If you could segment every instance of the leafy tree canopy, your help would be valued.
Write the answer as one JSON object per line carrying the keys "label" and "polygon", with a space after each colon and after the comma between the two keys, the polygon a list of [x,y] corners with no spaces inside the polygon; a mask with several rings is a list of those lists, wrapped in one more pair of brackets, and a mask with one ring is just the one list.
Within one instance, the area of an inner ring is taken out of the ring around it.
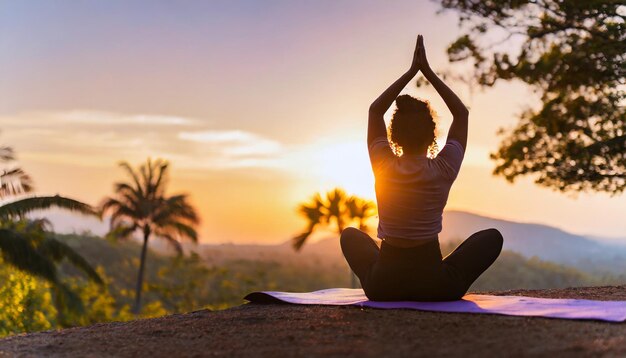
{"label": "leafy tree canopy", "polygon": [[491,0],[487,1],[467,0],[441,0],[442,7],[459,11],[463,34],[447,48],[450,61],[472,61],[476,80],[480,86],[492,86],[499,80],[520,80],[532,87],[541,98],[542,108],[524,110],[514,128],[501,131],[503,139],[498,150],[490,156],[496,163],[494,174],[503,176],[510,181],[527,174],[535,174],[537,184],[563,191],[597,191],[618,194],[626,188],[626,155],[625,64],[626,44],[625,23],[626,7],[621,0]]}

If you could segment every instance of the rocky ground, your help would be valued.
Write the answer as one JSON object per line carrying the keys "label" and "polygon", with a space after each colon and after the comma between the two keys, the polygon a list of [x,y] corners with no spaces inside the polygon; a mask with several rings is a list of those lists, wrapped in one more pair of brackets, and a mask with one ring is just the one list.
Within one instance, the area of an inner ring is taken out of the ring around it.
{"label": "rocky ground", "polygon": [[[0,356],[138,357],[266,356],[271,357],[310,356],[475,356],[479,357],[494,356],[599,356],[626,357],[626,323],[612,323],[488,315],[426,312],[403,310],[360,309],[356,307],[302,306],[283,304],[246,304],[232,309],[211,312],[206,310],[157,318],[120,323],[97,324],[92,326],[20,335],[0,340]],[[529,291],[522,290],[491,293],[496,294],[559,298],[577,298],[626,301],[626,286],[611,286]]]}

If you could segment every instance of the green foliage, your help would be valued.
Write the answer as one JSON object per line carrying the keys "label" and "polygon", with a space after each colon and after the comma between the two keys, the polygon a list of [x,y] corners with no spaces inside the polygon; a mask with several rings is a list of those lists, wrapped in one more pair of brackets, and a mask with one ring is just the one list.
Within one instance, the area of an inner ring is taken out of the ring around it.
{"label": "green foliage", "polygon": [[[78,254],[70,247],[51,237],[48,230],[49,222],[45,219],[26,219],[27,214],[40,210],[55,207],[87,215],[97,215],[89,205],[57,195],[52,197],[27,197],[0,205],[0,268],[5,269],[6,282],[17,286],[3,286],[4,292],[12,292],[17,302],[14,308],[6,307],[5,314],[9,315],[24,308],[32,310],[39,306],[45,307],[48,297],[52,296],[59,324],[65,325],[64,311],[75,313],[81,312],[84,308],[80,299],[61,279],[57,269],[58,263],[67,262],[83,272],[92,280],[98,284],[102,284],[101,278],[83,257]],[[27,193],[32,190],[32,180],[22,169],[13,167],[0,173],[0,199]],[[8,323],[0,333],[4,333],[51,325],[50,321],[43,318],[45,314],[30,315],[40,311],[27,311],[21,325],[11,321],[11,317],[6,317]],[[46,280],[47,296],[34,303],[34,299],[40,296],[33,294],[43,287],[27,274]],[[1,147],[0,152],[0,163],[12,162],[15,158],[13,150],[9,147]],[[22,277],[24,281],[20,284],[15,283],[15,277]]]}
{"label": "green foliage", "polygon": [[[297,254],[290,250],[285,250],[291,255],[298,255],[296,259],[287,259],[278,255],[270,255],[265,259],[239,257],[223,261],[217,267],[207,264],[200,254],[191,253],[187,256],[171,256],[150,252],[151,260],[146,266],[145,302],[141,317],[155,317],[173,313],[187,312],[203,309],[222,309],[242,304],[244,296],[252,291],[271,290],[302,292],[334,287],[347,287],[350,280],[345,273],[348,268],[339,252],[331,252],[322,256],[307,256],[307,252]],[[132,312],[134,280],[139,264],[137,256],[142,247],[134,241],[112,241],[89,235],[56,235],[55,239],[72,248],[88,261],[95,265],[104,285],[86,279],[75,266],[65,263],[60,266],[59,271],[65,285],[80,298],[86,308],[81,312],[62,309],[57,313],[51,284],[6,265],[0,265],[0,336],[23,332],[50,329],[65,326],[87,325],[102,322],[131,320],[136,317]],[[539,260],[535,258],[528,259],[510,251],[504,251],[496,262],[472,287],[473,291],[531,288],[550,288],[587,285],[625,283],[626,278],[607,275],[599,276],[581,272],[576,269]],[[442,245],[442,252],[446,254],[454,249],[455,244]]]}
{"label": "green foliage", "polygon": [[108,236],[114,238],[129,238],[136,232],[140,232],[143,237],[143,244],[137,278],[133,311],[138,314],[141,310],[141,295],[144,283],[144,274],[148,244],[152,235],[158,237],[169,243],[179,254],[183,252],[179,240],[186,239],[197,242],[197,234],[195,228],[199,222],[199,218],[193,206],[189,204],[187,195],[183,194],[167,196],[166,191],[169,175],[169,162],[160,159],[154,160],[149,159],[135,171],[127,162],[120,163],[120,167],[130,176],[130,182],[119,182],[114,184],[115,197],[105,198],[101,207],[101,214],[110,214],[111,229]]}
{"label": "green foliage", "polygon": [[58,208],[85,215],[97,216],[96,211],[90,206],[79,201],[57,195],[50,197],[30,197],[14,201],[0,206],[0,220],[7,220],[17,218],[25,218],[27,214],[31,213],[35,211],[48,209],[52,207]]}
{"label": "green foliage", "polygon": [[41,233],[24,233],[16,230],[4,229],[0,229],[0,248],[4,264],[9,264],[19,269],[45,279],[51,282],[58,282],[58,275],[53,261],[46,257],[37,249],[39,241],[45,240],[45,236]]}
{"label": "green foliage", "polygon": [[528,109],[522,113],[515,128],[500,132],[505,136],[499,148],[492,156],[496,163],[495,174],[503,176],[510,181],[527,174],[536,174],[536,183],[563,191],[577,191],[592,190],[618,194],[626,188],[626,106],[625,76],[626,38],[626,9],[623,2],[613,0],[535,1],[527,0],[519,1],[503,0],[485,1],[463,0],[441,0],[443,8],[457,10],[465,32],[447,49],[450,61],[473,61],[477,83],[482,86],[492,86],[499,80],[518,80],[530,85],[541,98],[542,106],[539,110]]}
{"label": "green foliage", "polygon": [[[86,215],[96,215],[95,210],[88,205],[78,201],[57,195],[52,197],[29,197],[3,203],[0,207],[0,253],[5,263],[45,279],[54,284],[58,284],[57,295],[61,300],[72,301],[72,295],[58,281],[55,264],[66,259],[84,271],[93,279],[98,281],[99,277],[85,260],[68,247],[50,238],[47,232],[48,221],[44,219],[28,220],[25,215],[33,212],[54,207]],[[10,167],[0,173],[0,200],[32,191],[32,180],[21,168]],[[0,163],[9,163],[15,160],[15,154],[11,147],[0,147]]]}
{"label": "green foliage", "polygon": [[85,280],[76,276],[72,276],[66,280],[67,286],[78,295],[85,308],[80,312],[69,310],[64,310],[63,315],[68,324],[74,326],[83,326],[101,322],[120,321],[125,321],[135,318],[130,312],[129,305],[118,306],[117,301],[111,292],[112,287],[112,279],[106,273],[103,267],[99,266],[96,271],[103,281],[103,286],[92,281]]}
{"label": "green foliage", "polygon": [[0,261],[0,302],[0,337],[12,334],[24,332],[45,330],[50,329],[56,326],[56,309],[53,303],[52,297],[48,284],[10,266],[5,265]]}
{"label": "green foliage", "polygon": [[201,262],[201,258],[195,253],[191,253],[190,257],[181,256],[177,256],[171,259],[169,263],[159,268],[157,272],[158,280],[151,284],[147,285],[148,291],[153,293],[159,297],[162,304],[171,310],[177,312],[184,312],[203,307],[207,302],[202,300],[210,294],[211,288],[207,281],[215,273]]}
{"label": "green foliage", "polygon": [[67,311],[77,314],[82,313],[84,307],[80,297],[63,282],[63,276],[59,274],[57,266],[62,263],[67,263],[83,273],[96,284],[102,285],[103,283],[99,275],[86,260],[69,246],[51,236],[50,232],[45,231],[41,226],[29,221],[24,220],[13,222],[5,222],[0,225],[0,248],[4,266],[9,266],[44,280],[48,283],[58,315],[57,320],[62,324],[66,323],[63,313]]}
{"label": "green foliage", "polygon": [[[150,305],[154,307],[161,306],[164,313],[186,312],[204,308],[219,309],[242,304],[245,294],[258,290],[276,290],[307,291],[333,287],[346,287],[349,283],[349,278],[345,273],[348,268],[344,261],[336,261],[321,259],[300,259],[293,261],[285,261],[277,257],[266,261],[240,258],[235,258],[221,263],[217,266],[210,265],[199,255],[194,253],[184,256],[168,256],[151,251],[149,254],[151,259],[146,265],[145,299],[146,305],[142,311],[142,317],[151,316],[145,309]],[[137,255],[141,249],[140,245],[133,241],[125,241],[113,242],[93,236],[80,235],[56,235],[57,239],[72,247],[90,262],[99,267],[109,293],[115,300],[116,311],[127,310],[133,303],[134,274],[139,266]],[[75,267],[64,264],[61,268],[64,275],[71,276],[78,273]],[[89,299],[81,295],[84,302],[88,305]]]}

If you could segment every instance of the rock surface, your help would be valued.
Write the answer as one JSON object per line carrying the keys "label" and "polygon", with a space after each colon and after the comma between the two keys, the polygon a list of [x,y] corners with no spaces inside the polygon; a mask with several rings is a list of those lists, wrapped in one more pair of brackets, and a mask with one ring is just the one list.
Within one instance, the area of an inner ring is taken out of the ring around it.
{"label": "rock surface", "polygon": [[[21,356],[132,357],[141,356],[152,357],[257,356],[277,357],[300,356],[474,356],[626,356],[626,323],[612,323],[487,315],[425,312],[406,310],[381,310],[350,307],[245,304],[231,309],[212,312],[206,310],[157,318],[120,323],[97,324],[93,326],[19,335],[0,340],[0,356]],[[555,298],[576,298],[626,301],[626,285],[529,291],[521,290],[490,293],[505,295],[520,295]]]}

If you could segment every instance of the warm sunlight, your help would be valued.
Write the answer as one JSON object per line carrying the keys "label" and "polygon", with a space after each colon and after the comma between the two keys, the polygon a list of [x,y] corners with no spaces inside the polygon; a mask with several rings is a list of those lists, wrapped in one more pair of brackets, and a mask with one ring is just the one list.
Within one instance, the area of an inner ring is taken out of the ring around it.
{"label": "warm sunlight", "polygon": [[370,199],[374,199],[374,179],[368,157],[365,139],[360,141],[354,140],[342,142],[327,143],[327,142],[318,143],[315,147],[311,148],[309,153],[311,161],[307,166],[311,167],[312,174],[316,176],[322,188],[331,188],[335,186],[342,187],[347,191]]}
{"label": "warm sunlight", "polygon": [[119,0],[0,1],[0,356],[120,357],[219,356],[285,357],[492,356],[504,351],[523,356],[626,356],[626,196],[624,56],[626,49],[626,8],[622,1],[330,0],[129,1]]}

